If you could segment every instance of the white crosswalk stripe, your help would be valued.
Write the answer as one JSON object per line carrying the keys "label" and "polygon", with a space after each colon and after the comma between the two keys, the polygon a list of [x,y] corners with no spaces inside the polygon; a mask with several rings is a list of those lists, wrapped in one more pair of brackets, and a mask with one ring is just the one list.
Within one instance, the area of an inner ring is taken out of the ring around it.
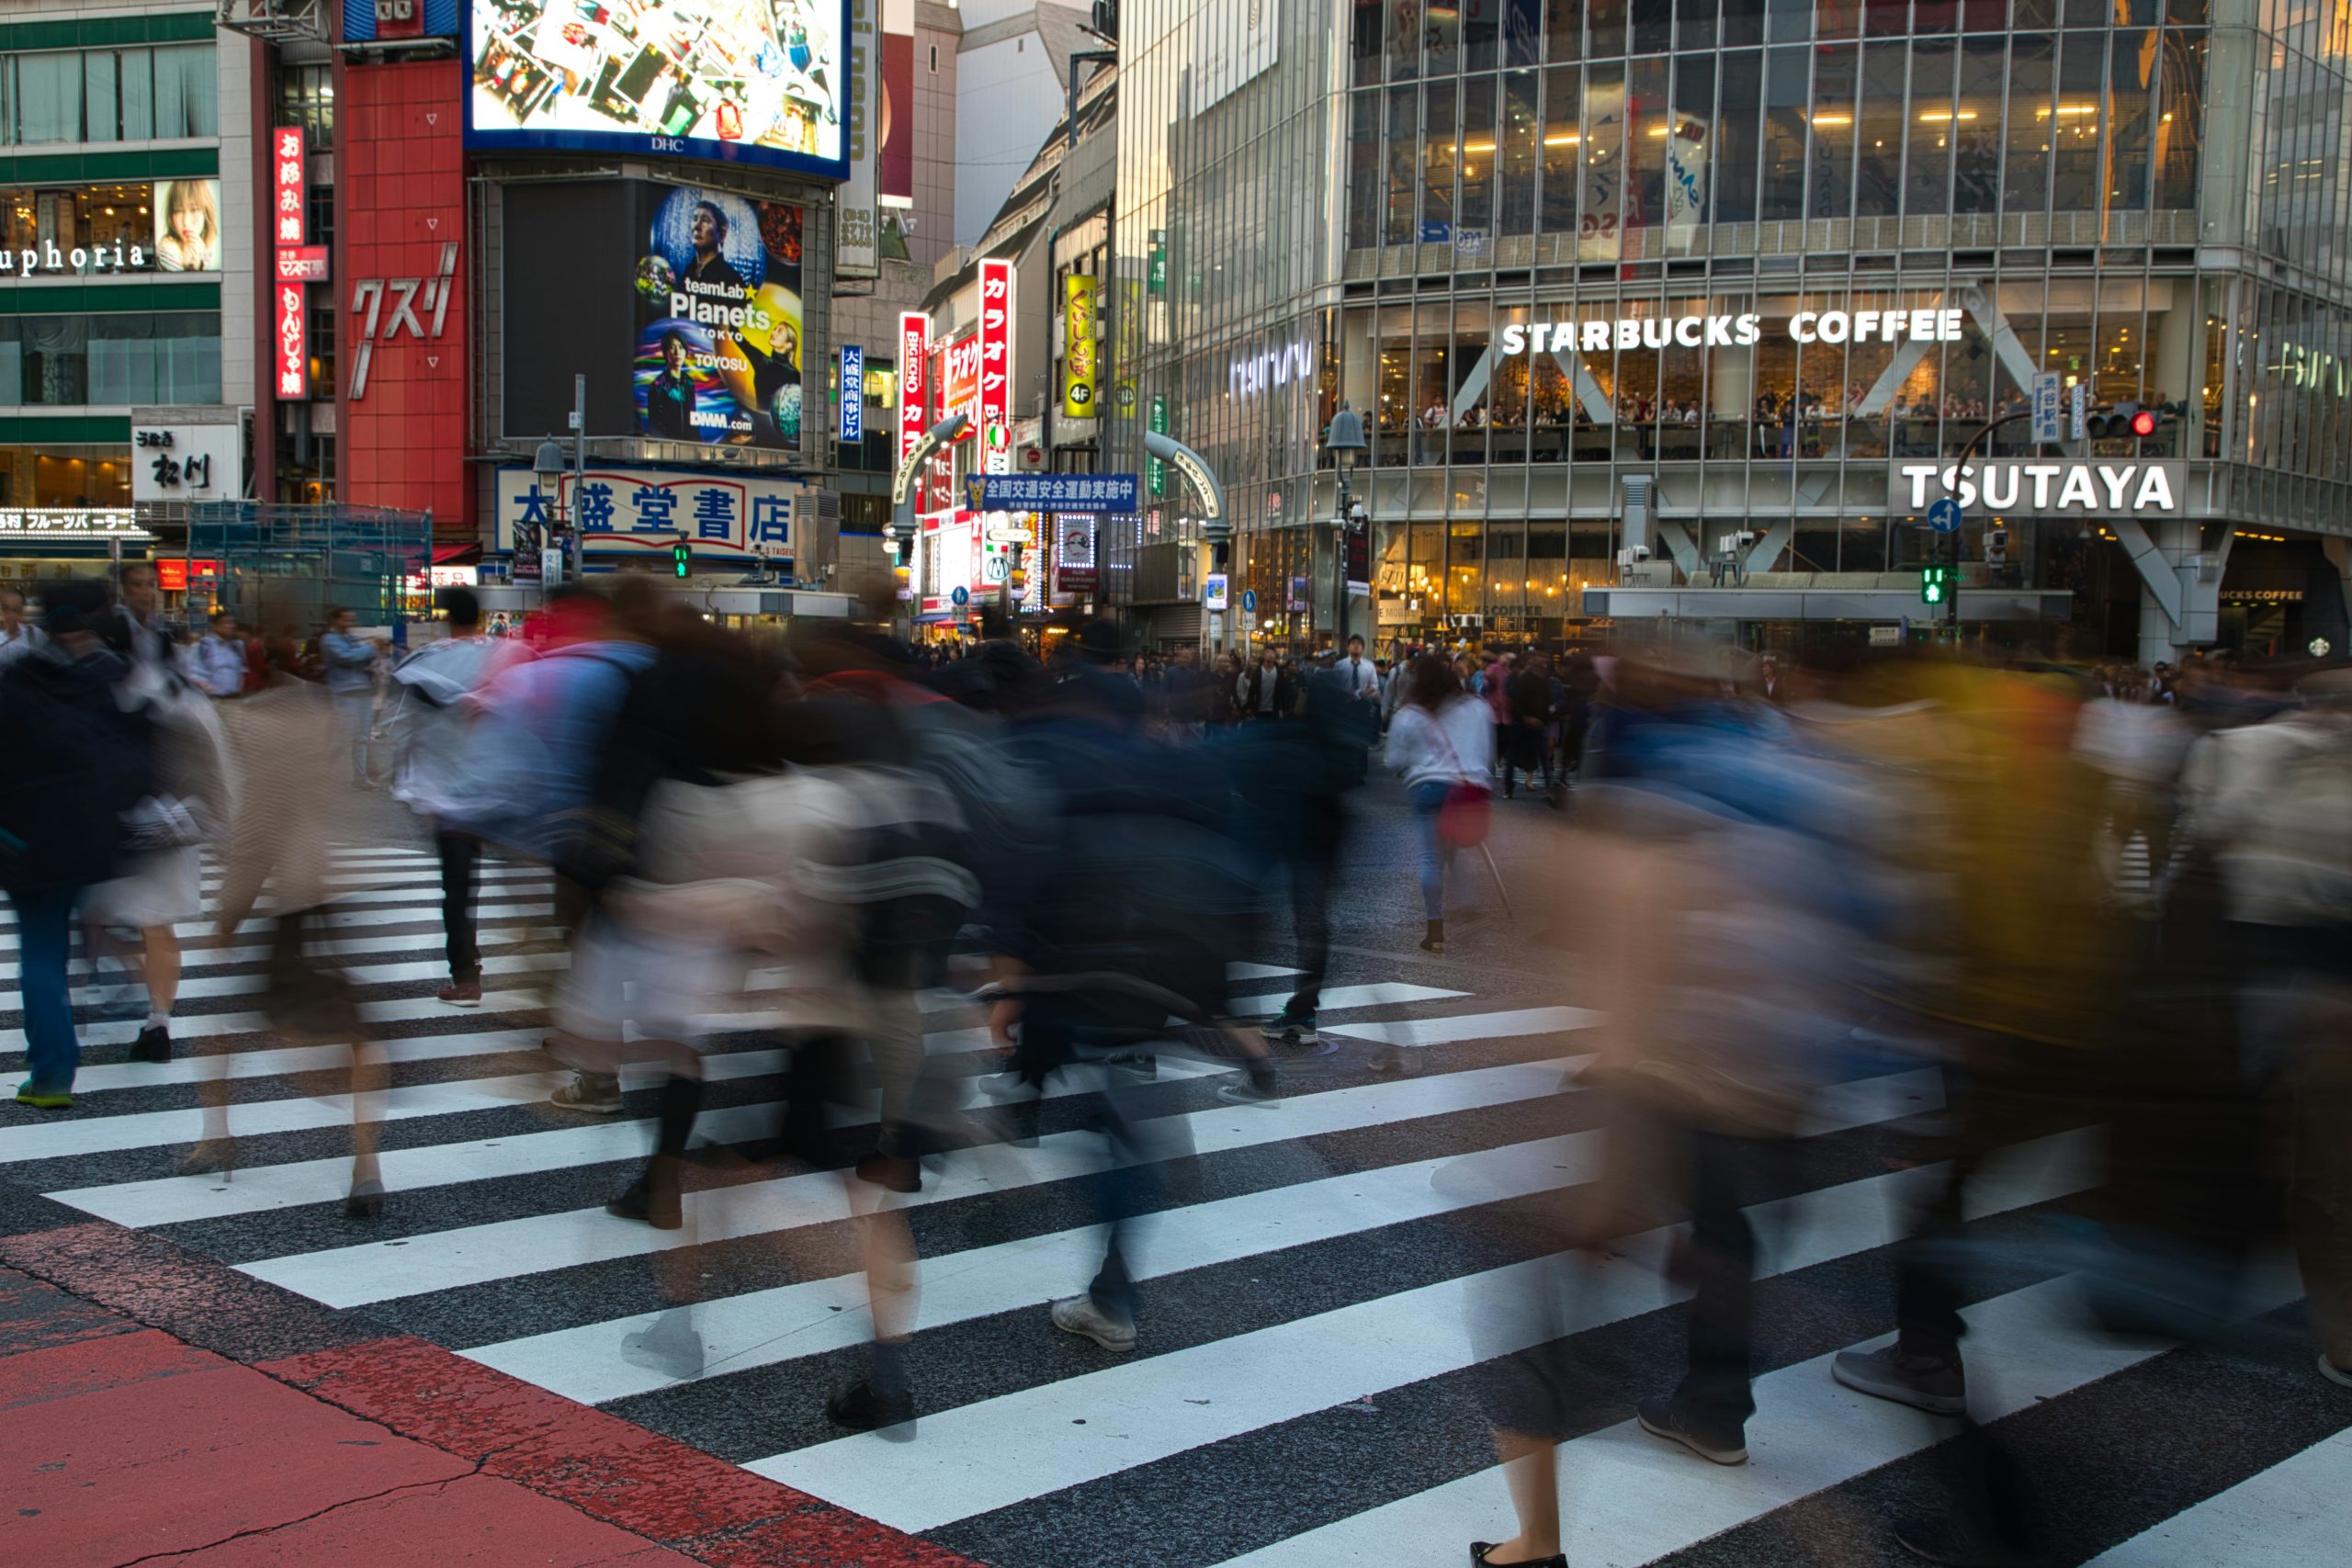
{"label": "white crosswalk stripe", "polygon": [[[334,1210],[348,1179],[347,1043],[284,1041],[260,1010],[268,923],[187,922],[180,1057],[162,1066],[120,1061],[138,1020],[85,1021],[75,1111],[56,1118],[0,1107],[0,1175],[81,1212],[213,1252],[254,1279],[438,1340],[487,1367],[707,1446],[771,1478],[1008,1568],[1130,1557],[1189,1568],[1458,1562],[1469,1539],[1510,1536],[1510,1492],[1483,1441],[1427,1436],[1426,1402],[1466,1399],[1482,1366],[1556,1335],[1604,1336],[1689,1300],[1668,1268],[1679,1229],[1641,1230],[1592,1255],[1548,1256],[1546,1214],[1602,1178],[1612,1134],[1578,1077],[1599,1014],[1550,1002],[1532,982],[1463,979],[1476,965],[1366,966],[1320,992],[1325,1055],[1295,1053],[1272,1108],[1216,1100],[1234,1066],[1162,1052],[1149,1075],[1095,1066],[1057,1076],[1032,1106],[968,1096],[955,1152],[925,1159],[919,1191],[885,1198],[923,1238],[916,1340],[959,1368],[952,1398],[925,1393],[916,1434],[843,1434],[821,1419],[823,1392],[857,1365],[874,1329],[853,1237],[875,1199],[831,1169],[726,1163],[688,1183],[683,1229],[662,1233],[604,1211],[654,1142],[655,1070],[628,1068],[625,1114],[590,1119],[545,1103],[565,1071],[548,1051],[547,985],[567,965],[543,867],[486,866],[481,915],[488,994],[471,1015],[424,995],[445,979],[437,864],[429,847],[345,846],[325,942],[354,985],[394,1081],[379,1097],[389,1208],[378,1229]],[[1570,1562],[1647,1564],[1833,1494],[1935,1443],[1935,1424],[1836,1384],[1812,1348],[1758,1377],[1747,1467],[1720,1470],[1611,1416],[1561,1445]],[[1852,1292],[1855,1265],[1894,1246],[1932,1172],[1895,1162],[1895,1131],[1943,1114],[1942,1074],[1888,1050],[1816,1096],[1786,1189],[1750,1205],[1764,1277],[1800,1292]],[[2342,1431],[2104,1540],[2096,1568],[2335,1561],[2352,1432]],[[2092,1400],[2172,1356],[2169,1344],[2093,1333],[2059,1260],[1965,1307],[1980,1421]],[[1092,1115],[1107,1085],[1140,1117],[1120,1161],[1163,1179],[1125,1245],[1143,1312],[1137,1353],[1114,1359],[1043,1327],[1046,1302],[1083,1290],[1105,1247],[1086,1191],[1113,1160]],[[710,1018],[703,1143],[755,1145],[779,1128],[793,975],[763,964],[740,1008]],[[1146,1500],[1153,1551],[1127,1552],[1146,1515],[1112,1527],[1104,1499],[1184,1495],[1182,1477],[1261,1474],[1294,1434],[1333,1425],[1353,1452],[1403,1451],[1373,1495],[1304,1487],[1269,1513],[1205,1525],[1186,1510]],[[2098,1179],[2100,1134],[2075,1127],[2003,1149],[1969,1190],[1966,1226],[2018,1225]],[[979,1008],[946,991],[924,997],[926,1052],[957,1074],[983,1068],[993,1043]],[[207,1125],[198,1093],[220,1082],[246,1160],[232,1177],[174,1175],[174,1163]],[[1237,1018],[1283,1007],[1297,970],[1257,959],[1232,966]],[[0,1056],[23,1063],[13,913],[0,934]],[[2245,1311],[2287,1306],[2301,1286],[2277,1269],[2249,1283]],[[1840,1307],[1877,1336],[1893,1323],[1883,1281]],[[694,1354],[649,1354],[632,1342],[692,1330]],[[1027,1144],[989,1141],[1024,1115],[1041,1123]],[[847,1152],[874,1117],[834,1113]],[[1067,1527],[1091,1529],[1061,1555],[1038,1544]],[[1398,1047],[1407,1071],[1375,1075]],[[76,1005],[94,993],[77,960]]]}

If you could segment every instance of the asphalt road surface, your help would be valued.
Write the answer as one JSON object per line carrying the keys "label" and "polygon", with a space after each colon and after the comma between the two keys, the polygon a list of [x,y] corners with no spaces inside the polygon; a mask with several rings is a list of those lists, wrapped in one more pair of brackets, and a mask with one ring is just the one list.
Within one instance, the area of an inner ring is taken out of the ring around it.
{"label": "asphalt road surface", "polygon": [[[690,1174],[687,1228],[665,1235],[602,1213],[650,1145],[654,1094],[635,1078],[618,1119],[555,1111],[539,983],[563,964],[544,874],[493,862],[481,890],[487,1006],[444,1009],[435,872],[412,824],[387,807],[381,842],[345,847],[338,941],[393,1063],[383,1141],[389,1206],[373,1223],[343,1215],[349,1156],[337,1046],[288,1044],[263,1032],[261,936],[192,927],[174,1063],[124,1064],[138,1021],[87,1021],[75,1110],[51,1116],[0,1103],[0,1182],[175,1244],[383,1329],[410,1334],[985,1562],[1017,1568],[1459,1564],[1468,1541],[1513,1533],[1479,1398],[1480,1369],[1528,1335],[1519,1303],[1555,1291],[1576,1348],[1618,1380],[1585,1411],[1562,1456],[1570,1562],[1582,1565],[1904,1562],[1886,1521],[1937,1501],[1928,1452],[1951,1427],[1835,1385],[1829,1358],[1889,1336],[1901,1126],[1941,1107],[1939,1078],[1912,1057],[1858,1054],[1753,1211],[1762,1239],[1751,1463],[1724,1470],[1642,1433],[1632,1405],[1678,1377],[1686,1309],[1657,1269],[1666,1236],[1630,1236],[1611,1258],[1570,1264],[1543,1258],[1545,1206],[1599,1168],[1598,1117],[1569,1075],[1592,1021],[1475,866],[1446,956],[1423,954],[1401,791],[1377,780],[1360,799],[1321,1021],[1336,1050],[1288,1063],[1278,1109],[1221,1101],[1228,1068],[1172,1058],[1126,1093],[1184,1147],[1139,1242],[1139,1346],[1115,1357],[1049,1326],[1046,1300],[1082,1290],[1101,1253],[1085,1191],[1102,1145],[1087,1127],[1092,1079],[1052,1086],[1036,1145],[944,1156],[905,1203],[923,1258],[922,1325],[910,1358],[916,1433],[849,1435],[827,1424],[824,1396],[856,1375],[867,1330],[853,1222],[834,1175],[709,1153]],[[1970,1292],[1968,1349],[1977,1410],[2032,1468],[2056,1526],[2057,1561],[2110,1567],[2336,1563],[2352,1525],[2352,1392],[2322,1382],[2299,1328],[2291,1273],[2252,1287],[2273,1334],[2233,1353],[2091,1336],[2078,1322],[2063,1258],[2031,1244],[2052,1206],[2094,1179],[2096,1134],[2064,1130],[2009,1153],[1967,1226],[1977,1238],[2021,1243]],[[748,1027],[716,1037],[706,1134],[720,1145],[763,1134],[781,1089],[775,1037]],[[199,1130],[197,1083],[225,1055],[244,1162],[231,1179],[173,1173]],[[1507,886],[1575,877],[1550,841],[1543,804],[1498,805],[1497,859]],[[978,1072],[981,1018],[964,998],[929,998],[929,1048]],[[23,1067],[14,914],[0,903],[0,1071]],[[1295,953],[1273,939],[1236,989],[1267,1013],[1283,1002]],[[1376,1075],[1372,1052],[1402,1046],[1408,1073]]]}

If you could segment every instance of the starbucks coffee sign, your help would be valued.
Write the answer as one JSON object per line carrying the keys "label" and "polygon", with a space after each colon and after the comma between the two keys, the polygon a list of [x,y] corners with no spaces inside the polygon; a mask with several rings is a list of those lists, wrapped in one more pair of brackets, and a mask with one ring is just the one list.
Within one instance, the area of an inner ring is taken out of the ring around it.
{"label": "starbucks coffee sign", "polygon": [[1965,510],[1978,508],[1996,515],[2094,517],[2180,515],[2184,509],[2188,467],[2180,461],[2052,461],[1987,459],[1959,466],[1927,463],[1897,464],[1892,474],[1889,508],[1896,513],[1921,513],[1933,502],[1949,495]]}

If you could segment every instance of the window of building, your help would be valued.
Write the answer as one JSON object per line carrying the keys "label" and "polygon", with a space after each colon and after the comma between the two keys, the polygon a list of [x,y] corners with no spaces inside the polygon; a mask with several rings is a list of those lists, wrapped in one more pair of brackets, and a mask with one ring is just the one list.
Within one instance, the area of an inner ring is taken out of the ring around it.
{"label": "window of building", "polygon": [[[153,186],[145,181],[74,186],[0,188],[0,251],[37,253],[34,276],[74,271],[69,256],[77,249],[89,253],[81,273],[100,274],[114,270],[113,249],[119,243],[125,255],[120,270],[147,270],[156,266]],[[65,262],[59,269],[50,269],[45,257],[52,247]]]}
{"label": "window of building", "polygon": [[0,141],[22,145],[206,138],[218,136],[215,46],[209,42],[103,51],[43,51],[0,56]]}
{"label": "window of building", "polygon": [[209,311],[46,315],[31,314],[0,317],[0,406],[51,406],[213,403],[220,400],[220,315]]}
{"label": "window of building", "polygon": [[278,79],[278,124],[300,126],[305,130],[307,146],[312,152],[332,150],[334,131],[334,94],[332,67],[324,64],[283,67]]}

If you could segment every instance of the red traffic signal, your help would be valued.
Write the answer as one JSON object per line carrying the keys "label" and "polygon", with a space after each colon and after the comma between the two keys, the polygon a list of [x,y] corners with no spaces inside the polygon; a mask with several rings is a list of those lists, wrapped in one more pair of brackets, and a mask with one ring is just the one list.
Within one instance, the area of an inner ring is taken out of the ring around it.
{"label": "red traffic signal", "polygon": [[2158,413],[2153,410],[2143,408],[2132,412],[2129,424],[2130,434],[2134,437],[2144,439],[2156,434],[2160,421]]}

